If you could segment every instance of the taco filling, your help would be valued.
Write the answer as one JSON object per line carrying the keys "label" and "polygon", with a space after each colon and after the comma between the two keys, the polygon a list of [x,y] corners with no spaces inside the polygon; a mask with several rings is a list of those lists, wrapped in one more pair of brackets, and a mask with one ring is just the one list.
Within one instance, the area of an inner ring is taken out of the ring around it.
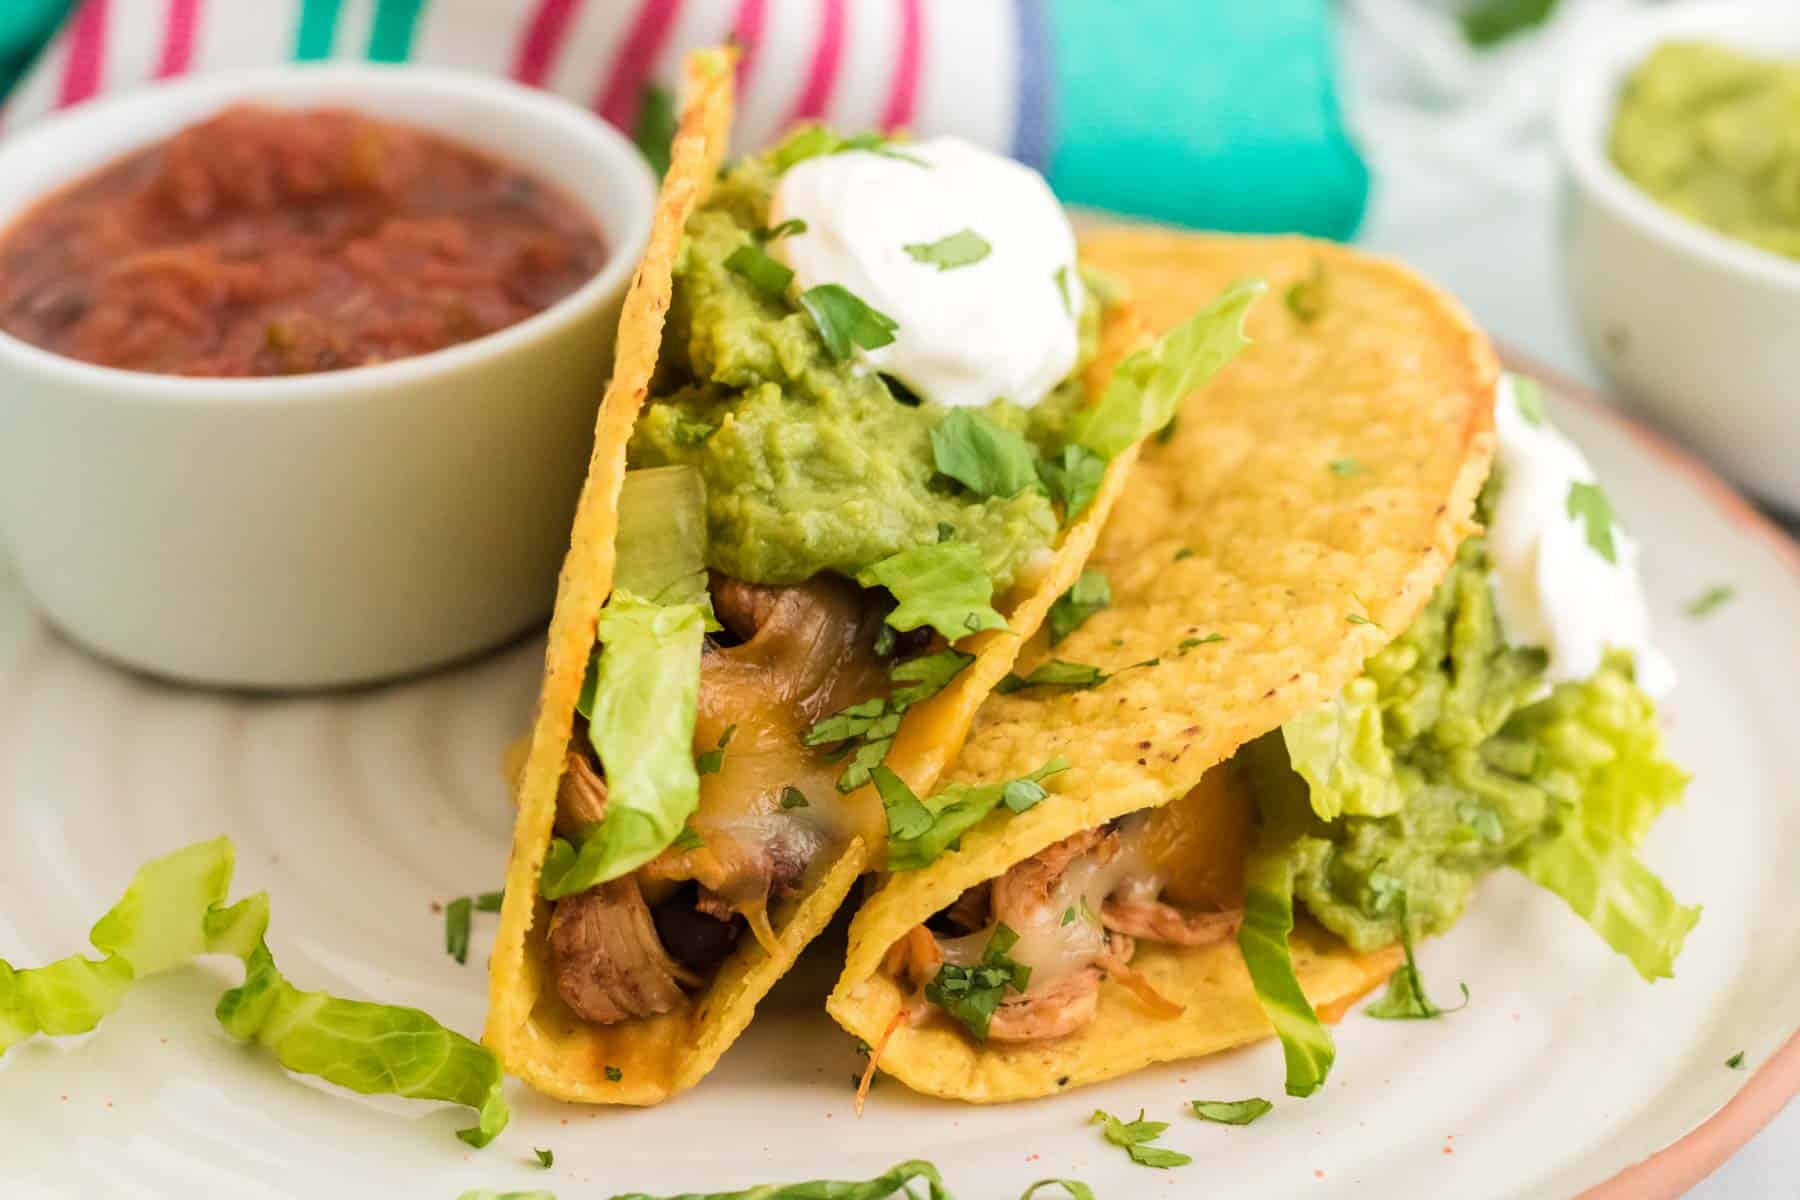
{"label": "taco filling", "polygon": [[[1043,1041],[1072,1034],[1096,1019],[1102,979],[1110,975],[1137,993],[1152,1015],[1181,1011],[1129,967],[1140,942],[1195,948],[1237,937],[1265,1008],[1299,994],[1287,945],[1296,899],[1312,919],[1361,954],[1415,941],[1451,927],[1480,877],[1509,865],[1560,896],[1648,980],[1666,976],[1699,910],[1681,907],[1632,852],[1658,812],[1679,798],[1687,776],[1661,757],[1654,700],[1673,685],[1670,667],[1652,645],[1633,541],[1617,524],[1585,458],[1548,424],[1535,384],[1506,379],[1497,398],[1498,459],[1475,511],[1484,531],[1467,538],[1421,615],[1332,700],[1252,742],[1181,800],[1068,837],[972,889],[890,949],[886,968],[919,997],[913,1020],[939,1013],[980,1041]],[[1399,1004],[1434,1015],[1412,967]],[[1290,1052],[1290,1090],[1316,1088],[1324,1069],[1296,1074]],[[1326,1038],[1307,1007],[1302,1036]]]}
{"label": "taco filling", "polygon": [[660,356],[630,442],[619,516],[617,584],[597,623],[596,646],[568,749],[539,890],[550,902],[548,970],[566,1007],[589,1022],[614,1023],[681,1009],[748,935],[779,958],[769,904],[798,893],[856,837],[876,846],[885,834],[880,804],[858,798],[899,737],[902,721],[977,660],[957,643],[1009,624],[1007,614],[1053,564],[1061,532],[1093,504],[1110,461],[1167,419],[1177,397],[1224,359],[1247,293],[1141,354],[1141,368],[1095,398],[1083,376],[1099,355],[1107,303],[1078,270],[1070,225],[1042,180],[1025,167],[954,140],[896,144],[809,128],[724,170],[684,227]]}

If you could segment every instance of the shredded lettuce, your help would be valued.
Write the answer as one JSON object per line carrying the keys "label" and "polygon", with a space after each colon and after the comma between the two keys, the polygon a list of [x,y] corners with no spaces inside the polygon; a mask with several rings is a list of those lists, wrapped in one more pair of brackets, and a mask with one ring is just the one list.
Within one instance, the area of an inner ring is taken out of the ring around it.
{"label": "shredded lettuce", "polygon": [[93,927],[89,940],[105,957],[95,961],[76,954],[38,968],[16,969],[0,960],[0,1053],[37,1033],[60,1036],[92,1031],[116,1006],[132,982],[181,965],[202,954],[230,954],[246,961],[246,981],[222,996],[215,1014],[230,1035],[268,1048],[285,1068],[367,1094],[390,1094],[466,1105],[479,1113],[478,1124],[457,1134],[472,1146],[486,1146],[509,1121],[499,1062],[489,1051],[416,1009],[344,999],[295,989],[278,973],[264,938],[270,912],[266,895],[259,892],[228,907],[225,903],[235,863],[231,841],[222,837],[183,848],[142,865],[120,900]]}
{"label": "shredded lettuce", "polygon": [[699,604],[705,608],[709,629],[715,629],[705,567],[707,544],[705,482],[698,468],[681,465],[627,471],[619,498],[615,590],[627,592],[662,605]]}
{"label": "shredded lettuce", "polygon": [[898,606],[885,618],[888,625],[902,632],[928,625],[953,642],[979,630],[1007,628],[1005,620],[992,608],[993,581],[983,564],[979,549],[971,542],[945,541],[906,549],[881,560],[857,574],[858,582],[867,587],[882,586],[894,595]]}
{"label": "shredded lettuce", "polygon": [[1191,319],[1169,331],[1150,346],[1129,355],[1117,365],[1098,403],[1077,412],[1069,422],[1069,439],[1108,461],[1142,438],[1156,432],[1172,420],[1181,400],[1195,391],[1249,343],[1242,329],[1249,307],[1267,287],[1261,280],[1245,280],[1232,285]]}
{"label": "shredded lettuce", "polygon": [[908,1185],[914,1181],[924,1181],[928,1187],[927,1200],[953,1200],[938,1171],[930,1162],[911,1160],[897,1165],[877,1177],[864,1181],[812,1181],[788,1184],[768,1184],[739,1191],[704,1193],[686,1193],[675,1196],[657,1197],[644,1193],[632,1193],[615,1196],[611,1200],[888,1200],[913,1194]]}
{"label": "shredded lettuce", "polygon": [[618,590],[599,616],[596,636],[601,645],[587,712],[590,740],[607,774],[608,800],[605,818],[576,846],[560,838],[553,839],[540,875],[540,892],[550,900],[576,893],[632,872],[671,845],[698,806],[698,778],[692,752],[706,614],[695,602],[661,605]]}
{"label": "shredded lettuce", "polygon": [[1311,803],[1321,820],[1331,821],[1341,815],[1386,816],[1399,811],[1405,801],[1396,779],[1393,760],[1385,742],[1375,681],[1364,676],[1352,682],[1337,696],[1284,724],[1282,731],[1292,767],[1309,783]]}

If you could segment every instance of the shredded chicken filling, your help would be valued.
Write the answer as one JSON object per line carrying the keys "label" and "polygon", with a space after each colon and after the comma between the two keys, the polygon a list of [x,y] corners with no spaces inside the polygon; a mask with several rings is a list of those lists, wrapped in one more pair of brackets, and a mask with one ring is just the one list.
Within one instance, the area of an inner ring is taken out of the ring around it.
{"label": "shredded chicken filling", "polygon": [[[841,768],[826,751],[805,747],[802,736],[820,717],[888,692],[890,658],[874,649],[885,616],[874,595],[845,580],[823,576],[790,588],[748,584],[713,573],[709,591],[726,636],[709,638],[703,651],[695,755],[714,749],[731,730],[717,771],[701,776],[699,811],[690,823],[700,845],[671,848],[632,875],[553,903],[549,942],[552,972],[565,1004],[586,1020],[609,1023],[672,1011],[701,989],[747,930],[768,946],[775,939],[767,911],[770,901],[794,893],[826,849],[845,840],[836,782]],[[606,815],[606,781],[583,729],[576,729],[559,789],[556,828],[563,836],[578,837]]]}
{"label": "shredded chicken filling", "polygon": [[1147,846],[1148,816],[1139,814],[1072,836],[1019,863],[998,878],[970,889],[926,926],[918,927],[889,951],[889,972],[922,990],[947,963],[965,967],[978,963],[999,926],[1019,935],[1007,954],[1031,971],[1026,988],[1009,990],[995,1011],[985,1035],[991,1040],[1013,1042],[1041,1041],[1065,1036],[1089,1024],[1097,1015],[1101,982],[1110,976],[1134,991],[1151,1010],[1167,1017],[1181,1011],[1129,966],[1139,940],[1196,948],[1234,937],[1242,918],[1242,908],[1194,910],[1164,900],[1166,883]]}

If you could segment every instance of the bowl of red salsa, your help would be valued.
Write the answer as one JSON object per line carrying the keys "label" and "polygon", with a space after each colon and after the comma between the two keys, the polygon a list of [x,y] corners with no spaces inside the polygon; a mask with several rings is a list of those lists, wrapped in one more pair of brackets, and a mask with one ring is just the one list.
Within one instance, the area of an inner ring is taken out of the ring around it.
{"label": "bowl of red salsa", "polygon": [[89,105],[0,142],[0,544],[41,609],[72,638],[124,664],[188,681],[252,688],[326,687],[389,678],[458,659],[512,638],[547,613],[588,454],[624,287],[647,238],[656,180],[625,137],[576,105],[507,82],[420,67],[314,66],[196,78]]}

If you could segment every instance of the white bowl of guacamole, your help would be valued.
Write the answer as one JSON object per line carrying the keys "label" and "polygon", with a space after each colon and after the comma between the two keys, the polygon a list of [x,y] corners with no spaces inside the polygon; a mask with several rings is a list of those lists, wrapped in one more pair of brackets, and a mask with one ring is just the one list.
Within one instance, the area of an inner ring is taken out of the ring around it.
{"label": "white bowl of guacamole", "polygon": [[1775,506],[1800,513],[1800,169],[1779,141],[1793,138],[1791,122],[1772,129],[1791,79],[1800,77],[1800,5],[1690,2],[1669,6],[1608,26],[1570,57],[1567,82],[1558,102],[1556,134],[1562,170],[1561,231],[1569,292],[1583,338],[1630,402],[1727,469]]}

